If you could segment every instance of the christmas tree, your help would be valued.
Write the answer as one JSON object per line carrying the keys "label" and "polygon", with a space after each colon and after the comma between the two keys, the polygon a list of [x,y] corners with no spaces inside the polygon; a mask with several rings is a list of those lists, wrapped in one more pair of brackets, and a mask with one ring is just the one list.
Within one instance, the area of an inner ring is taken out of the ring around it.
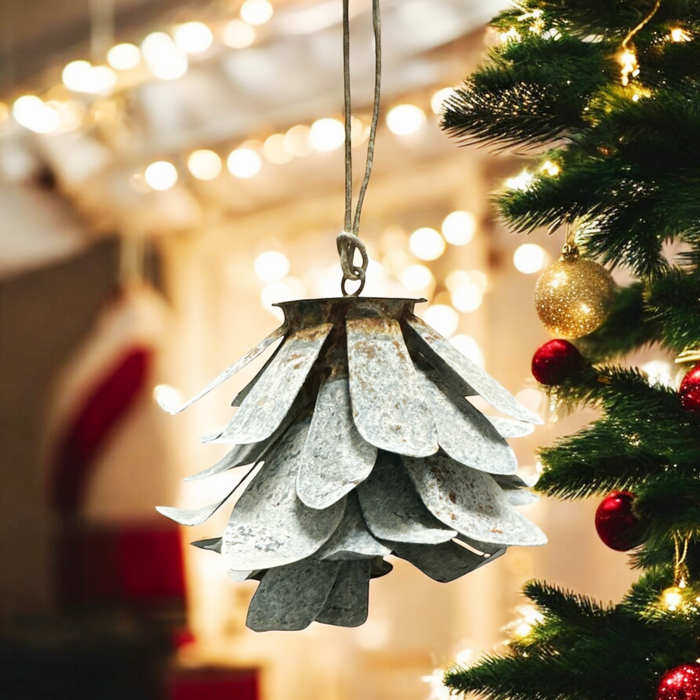
{"label": "christmas tree", "polygon": [[[499,700],[617,700],[651,698],[700,699],[700,458],[700,239],[700,2],[693,0],[525,0],[492,21],[500,40],[480,67],[447,102],[442,126],[462,142],[516,149],[529,155],[533,163],[495,198],[504,222],[517,233],[570,228],[561,262],[579,271],[557,291],[551,274],[537,286],[538,313],[559,336],[536,352],[532,371],[561,411],[590,405],[601,409],[598,420],[540,451],[544,470],[536,488],[544,495],[567,499],[604,497],[595,519],[600,538],[613,549],[628,550],[641,575],[620,603],[607,606],[544,582],[530,582],[524,592],[542,614],[527,635],[509,641],[506,654],[487,656],[469,668],[454,667],[445,675],[448,688]],[[632,353],[651,344],[675,358],[678,375],[674,387],[651,379],[628,359]],[[614,291],[606,310],[610,288],[598,277],[598,264],[628,271],[633,281]],[[595,331],[580,324],[586,294],[603,308]]]}

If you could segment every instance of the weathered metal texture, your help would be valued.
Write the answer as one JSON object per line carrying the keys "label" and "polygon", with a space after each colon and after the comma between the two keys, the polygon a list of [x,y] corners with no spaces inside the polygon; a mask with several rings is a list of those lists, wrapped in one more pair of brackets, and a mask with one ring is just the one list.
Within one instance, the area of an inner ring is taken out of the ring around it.
{"label": "weathered metal texture", "polygon": [[304,448],[296,488],[300,500],[311,508],[320,509],[328,507],[343,497],[369,476],[377,457],[377,449],[363,440],[353,422],[347,376],[341,374],[336,376],[331,375],[320,387],[308,436]]}
{"label": "weathered metal texture", "polygon": [[434,382],[437,378],[433,373],[425,372],[419,369],[417,373],[419,387],[427,401],[436,424],[440,447],[454,459],[465,465],[488,473],[511,474],[517,471],[518,465],[514,452],[489,421],[464,398],[458,397],[452,401]]}
{"label": "weathered metal texture", "polygon": [[174,406],[167,402],[162,396],[158,397],[158,403],[163,410],[171,414],[176,414],[181,412],[216,388],[258,357],[273,343],[283,337],[287,328],[283,325],[275,330],[262,341],[213,380],[203,389],[197,394],[186,402],[179,406]]}
{"label": "weathered metal texture", "polygon": [[478,541],[506,546],[517,545],[540,545],[546,543],[546,538],[540,529],[512,507],[502,491],[491,476],[472,469],[465,468],[441,452],[423,460],[407,457],[401,458],[421,499],[433,515],[459,532]]}
{"label": "weathered metal texture", "polygon": [[369,586],[371,564],[369,560],[343,562],[338,571],[335,581],[321,613],[316,618],[317,622],[325,624],[348,627],[356,627],[364,624],[368,616]]}
{"label": "weathered metal texture", "polygon": [[163,515],[183,526],[197,526],[202,524],[208,520],[234,493],[246,477],[244,476],[223,499],[212,504],[196,509],[187,509],[162,506],[157,506],[156,510]]}
{"label": "weathered metal texture", "polygon": [[267,371],[254,386],[241,405],[233,419],[221,436],[220,440],[242,444],[260,442],[270,437],[280,425],[294,402],[332,327],[332,324],[323,324],[317,327],[296,330],[288,336]]}
{"label": "weathered metal texture", "polygon": [[323,560],[338,560],[355,559],[361,557],[387,556],[391,554],[391,550],[374,538],[367,528],[356,493],[350,493],[347,497],[346,509],[343,520],[328,542],[320,549],[316,556]]}
{"label": "weathered metal texture", "polygon": [[[395,554],[399,557],[409,562],[432,579],[444,583],[450,582],[475,570],[494,559],[493,555],[487,558],[471,551],[453,542],[449,542],[436,545],[424,545],[400,543],[391,543]],[[505,553],[505,547],[499,551]]]}
{"label": "weathered metal texture", "polygon": [[532,504],[539,501],[539,496],[528,489],[530,485],[518,475],[511,475],[507,476],[502,476],[494,477],[499,486],[502,488],[511,505],[516,506],[523,506]]}
{"label": "weathered metal texture", "polygon": [[364,439],[378,448],[400,454],[422,457],[435,453],[438,449],[437,432],[431,415],[418,389],[414,367],[404,343],[399,322],[395,319],[373,318],[347,319],[347,344],[350,393],[355,424]]}
{"label": "weathered metal texture", "polygon": [[187,482],[204,478],[228,471],[238,467],[258,463],[270,446],[270,442],[262,442],[243,445],[237,445],[219,461],[212,466],[200,472],[185,478],[183,481]]}
{"label": "weathered metal texture", "polygon": [[191,543],[192,545],[202,549],[215,552],[220,554],[221,552],[222,538],[209,538],[202,540],[196,541]]}
{"label": "weathered metal texture", "polygon": [[225,530],[222,554],[228,567],[237,570],[259,569],[283,566],[304,559],[317,551],[331,536],[342,520],[346,502],[342,499],[323,511],[306,507],[296,496],[296,482],[300,461],[310,423],[308,418],[293,425],[276,446],[264,466],[248,486],[236,504]]}
{"label": "weathered metal texture", "polygon": [[497,417],[487,416],[487,418],[493,425],[502,437],[507,439],[523,437],[534,433],[534,425],[502,417]]}
{"label": "weathered metal texture", "polygon": [[230,405],[234,407],[239,407],[259,380],[265,373],[278,354],[283,344],[280,344],[266,361],[256,374],[234,397]]}
{"label": "weathered metal texture", "polygon": [[513,396],[481,368],[462,354],[450,343],[417,317],[413,316],[407,320],[407,328],[412,329],[422,342],[421,350],[426,358],[449,381],[450,375],[456,375],[466,381],[472,389],[493,406],[505,414],[529,423],[543,423],[540,418],[517,402]]}
{"label": "weathered metal texture", "polygon": [[308,559],[285,567],[271,569],[264,576],[250,604],[246,622],[247,626],[255,631],[284,630],[290,631],[303,629],[309,626],[322,611],[332,589],[340,567],[340,562],[320,562]]}
{"label": "weathered metal texture", "polygon": [[371,579],[380,578],[389,574],[393,570],[393,566],[390,562],[378,557],[371,560]]}
{"label": "weathered metal texture", "polygon": [[435,544],[448,541],[457,535],[456,531],[444,525],[430,513],[419,497],[414,486],[401,464],[399,456],[381,451],[374,469],[368,479],[357,487],[358,494],[364,518],[372,534],[381,540],[427,544]]}

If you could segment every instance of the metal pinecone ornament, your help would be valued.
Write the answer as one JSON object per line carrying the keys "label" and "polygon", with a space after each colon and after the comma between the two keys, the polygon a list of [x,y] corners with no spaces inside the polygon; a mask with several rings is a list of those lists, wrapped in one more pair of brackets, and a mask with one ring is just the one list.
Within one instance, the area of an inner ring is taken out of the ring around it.
{"label": "metal pinecone ornament", "polygon": [[[254,379],[233,399],[238,411],[224,432],[205,441],[231,443],[235,446],[219,463],[189,479],[198,479],[244,465],[262,465],[237,502],[222,537],[193,544],[220,552],[234,580],[258,579],[261,583],[250,605],[246,624],[254,630],[300,630],[314,621],[343,626],[360,626],[367,618],[369,580],[392,571],[385,557],[392,554],[408,561],[436,581],[449,582],[500,556],[509,545],[544,545],[545,535],[514,507],[534,500],[518,475],[516,457],[504,438],[527,434],[540,419],[518,403],[502,386],[413,314],[415,300],[347,297],[283,303],[285,323],[182,407],[163,406],[171,413],[181,411],[263,353],[273,342],[284,339]],[[200,525],[231,496],[231,492],[222,501],[196,511],[160,507],[160,512],[183,525]],[[511,418],[486,418],[465,398],[478,395]]]}
{"label": "metal pinecone ornament", "polygon": [[[221,553],[233,580],[259,579],[246,622],[252,630],[301,630],[314,621],[348,627],[361,625],[368,616],[369,579],[389,574],[393,566],[384,558],[393,555],[406,560],[440,583],[455,580],[503,554],[508,545],[544,545],[546,536],[514,507],[535,500],[517,474],[516,458],[505,439],[527,434],[542,420],[519,404],[505,389],[412,313],[417,300],[360,298],[368,263],[367,251],[358,235],[363,200],[370,177],[379,112],[381,54],[379,0],[372,0],[376,58],[375,97],[365,173],[353,217],[348,0],[343,0],[346,184],[344,231],[336,239],[343,272],[342,297],[282,303],[285,323],[183,406],[160,405],[171,414],[185,409],[283,339],[257,375],[232,401],[238,410],[226,430],[204,441],[231,443],[234,447],[219,463],[189,479],[201,478],[246,465],[252,466],[239,482],[258,469],[237,501],[222,537],[193,543]],[[160,508],[160,512],[183,525],[202,525],[234,492],[200,510]],[[465,397],[479,395],[509,418],[489,418],[480,413]],[[359,282],[359,288],[348,297],[346,282]],[[362,263],[355,265],[355,252],[360,252]]]}

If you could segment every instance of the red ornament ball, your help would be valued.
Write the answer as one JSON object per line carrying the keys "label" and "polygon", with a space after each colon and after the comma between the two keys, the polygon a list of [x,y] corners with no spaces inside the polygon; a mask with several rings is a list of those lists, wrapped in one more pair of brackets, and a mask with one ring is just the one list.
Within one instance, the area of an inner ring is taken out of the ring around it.
{"label": "red ornament ball", "polygon": [[564,380],[575,377],[583,366],[583,357],[575,346],[567,340],[559,339],[553,339],[542,345],[534,354],[531,367],[533,375],[538,382],[545,385],[560,385]]}
{"label": "red ornament ball", "polygon": [[657,690],[657,700],[700,700],[700,664],[696,663],[687,663],[676,667],[665,673],[662,677]]}
{"label": "red ornament ball", "polygon": [[685,375],[681,383],[679,390],[680,399],[682,407],[687,411],[691,413],[700,413],[700,364],[698,364]]}
{"label": "red ornament ball", "polygon": [[604,499],[596,510],[595,519],[595,525],[597,533],[604,544],[616,551],[627,551],[640,544],[640,523],[632,509],[632,504],[635,497],[633,493],[616,491],[611,493]]}

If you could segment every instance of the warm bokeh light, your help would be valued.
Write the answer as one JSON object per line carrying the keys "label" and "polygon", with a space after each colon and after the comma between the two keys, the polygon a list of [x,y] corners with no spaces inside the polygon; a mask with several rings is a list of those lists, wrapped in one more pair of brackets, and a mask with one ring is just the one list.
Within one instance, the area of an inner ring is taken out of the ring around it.
{"label": "warm bokeh light", "polygon": [[178,175],[177,170],[173,164],[167,161],[156,161],[148,166],[144,172],[144,178],[147,185],[152,189],[158,191],[165,191],[173,187],[176,183],[178,179]]}
{"label": "warm bokeh light", "polygon": [[369,125],[365,125],[363,121],[356,117],[352,117],[351,124],[351,145],[354,147],[361,145],[367,141],[369,137],[370,131]]}
{"label": "warm bokeh light", "polygon": [[673,28],[670,33],[671,40],[678,43],[687,42],[691,40],[691,36],[688,32],[681,28]]}
{"label": "warm bokeh light", "polygon": [[162,32],[155,32],[148,35],[141,44],[141,50],[150,70],[154,76],[164,80],[174,80],[181,77],[187,72],[188,66],[187,54],[179,47],[175,43],[169,35]]}
{"label": "warm bokeh light", "polygon": [[203,52],[211,47],[214,38],[212,32],[207,25],[198,21],[192,21],[177,26],[174,31],[174,40],[177,46],[186,52],[194,54]]}
{"label": "warm bokeh light", "polygon": [[206,181],[214,179],[219,176],[222,170],[222,164],[220,156],[213,151],[206,149],[199,149],[190,154],[187,164],[190,172],[195,178]]}
{"label": "warm bokeh light", "polygon": [[277,164],[284,164],[290,162],[294,157],[286,151],[285,144],[285,135],[280,133],[269,136],[265,141],[263,147],[263,153],[265,157],[270,163]]}
{"label": "warm bokeh light", "polygon": [[309,138],[313,147],[317,150],[323,152],[327,152],[335,150],[339,148],[343,145],[345,136],[343,123],[336,119],[332,118],[322,118],[313,123],[309,134]]}
{"label": "warm bokeh light", "polygon": [[540,246],[536,244],[523,244],[517,248],[513,255],[513,264],[518,271],[524,274],[533,274],[542,271],[548,263],[549,257],[546,251]]}
{"label": "warm bokeh light", "polygon": [[482,349],[476,340],[472,336],[461,334],[450,337],[450,343],[469,359],[482,368],[485,366],[485,360]]}
{"label": "warm bokeh light", "polygon": [[280,321],[284,321],[284,314],[282,310],[273,304],[304,298],[307,294],[306,287],[302,281],[293,277],[286,277],[285,279],[265,285],[261,292],[260,299],[262,306],[276,317]]}
{"label": "warm bokeh light", "polygon": [[506,188],[524,191],[530,187],[534,180],[534,176],[526,170],[523,170],[520,174],[506,180],[505,184]]}
{"label": "warm bokeh light", "polygon": [[243,179],[251,178],[258,174],[261,170],[262,164],[261,158],[255,150],[248,148],[238,148],[231,152],[227,160],[227,167],[230,173],[236,177]]}
{"label": "warm bokeh light", "polygon": [[290,268],[290,262],[286,255],[278,251],[266,251],[257,256],[254,265],[255,273],[259,280],[265,283],[272,283],[277,282],[283,279],[289,274]]}
{"label": "warm bokeh light", "polygon": [[12,112],[14,118],[20,125],[33,132],[43,134],[54,132],[60,127],[60,118],[58,113],[53,109],[42,101],[39,97],[31,95],[26,95],[19,98],[14,102]]}
{"label": "warm bokeh light", "polygon": [[441,115],[444,110],[444,103],[454,92],[454,88],[444,88],[437,91],[431,98],[431,109],[435,115]]}
{"label": "warm bokeh light", "polygon": [[267,0],[245,0],[240,9],[240,15],[243,20],[251,25],[261,25],[266,23],[272,18],[274,10],[272,4]]}
{"label": "warm bokeh light", "polygon": [[92,94],[107,93],[113,88],[117,81],[117,77],[114,71],[110,68],[106,66],[93,66],[87,61],[80,60],[71,62],[64,67],[62,74],[62,80],[64,85],[71,91]]}
{"label": "warm bokeh light", "polygon": [[676,611],[683,603],[684,599],[683,590],[677,586],[666,588],[662,593],[662,601],[664,606],[670,611]]}
{"label": "warm bokeh light", "polygon": [[647,362],[641,366],[641,370],[645,372],[648,376],[650,383],[656,383],[668,386],[673,386],[673,367],[669,361],[658,359]]}
{"label": "warm bokeh light", "polygon": [[182,394],[175,388],[169,385],[163,384],[159,384],[153,388],[153,397],[156,402],[167,411],[172,411],[182,404],[183,400]]}
{"label": "warm bokeh light", "polygon": [[468,272],[464,270],[454,270],[447,275],[446,280],[446,286],[452,292],[456,291],[459,287],[474,286],[483,294],[488,290],[488,277],[482,271],[474,270]]}
{"label": "warm bokeh light", "polygon": [[388,112],[386,119],[387,126],[392,133],[401,136],[407,136],[415,133],[419,131],[426,121],[425,113],[417,106],[409,104],[403,104],[395,107]]}
{"label": "warm bokeh light", "polygon": [[409,246],[412,253],[418,258],[422,260],[429,261],[436,260],[445,252],[446,246],[445,240],[437,230],[426,227],[418,229],[411,234],[409,241]]}
{"label": "warm bokeh light", "polygon": [[224,43],[228,46],[235,49],[240,49],[249,47],[255,42],[257,34],[256,29],[251,25],[239,19],[234,19],[227,24],[224,30],[223,39]]}
{"label": "warm bokeh light", "polygon": [[473,238],[476,232],[477,226],[477,222],[475,216],[469,212],[465,211],[454,211],[447,216],[444,220],[441,227],[442,233],[446,241],[451,244],[457,246],[462,246],[468,244]]}
{"label": "warm bokeh light", "polygon": [[524,388],[515,395],[516,400],[532,412],[536,413],[540,411],[544,404],[544,394],[539,389],[533,388]]}
{"label": "warm bokeh light", "polygon": [[434,304],[427,308],[423,315],[425,322],[446,338],[448,338],[455,334],[459,325],[459,315],[455,309],[445,304]]}
{"label": "warm bokeh light", "polygon": [[285,149],[291,156],[302,157],[309,155],[312,149],[312,145],[310,139],[311,128],[305,125],[297,125],[290,128],[286,133],[284,137],[284,145]]}
{"label": "warm bokeh light", "polygon": [[138,46],[130,43],[121,43],[112,47],[107,54],[107,61],[111,67],[117,70],[129,70],[134,68],[141,62],[141,52]]}
{"label": "warm bokeh light", "polygon": [[482,304],[483,299],[483,295],[480,289],[475,284],[470,284],[459,286],[451,293],[451,304],[459,311],[465,313],[473,312],[479,309]]}
{"label": "warm bokeh light", "polygon": [[0,102],[0,123],[8,120],[10,115],[10,110],[7,104],[3,102]]}
{"label": "warm bokeh light", "polygon": [[413,264],[405,268],[400,275],[400,282],[407,291],[415,293],[421,292],[431,287],[435,284],[435,279],[430,269],[424,265],[418,264]]}

